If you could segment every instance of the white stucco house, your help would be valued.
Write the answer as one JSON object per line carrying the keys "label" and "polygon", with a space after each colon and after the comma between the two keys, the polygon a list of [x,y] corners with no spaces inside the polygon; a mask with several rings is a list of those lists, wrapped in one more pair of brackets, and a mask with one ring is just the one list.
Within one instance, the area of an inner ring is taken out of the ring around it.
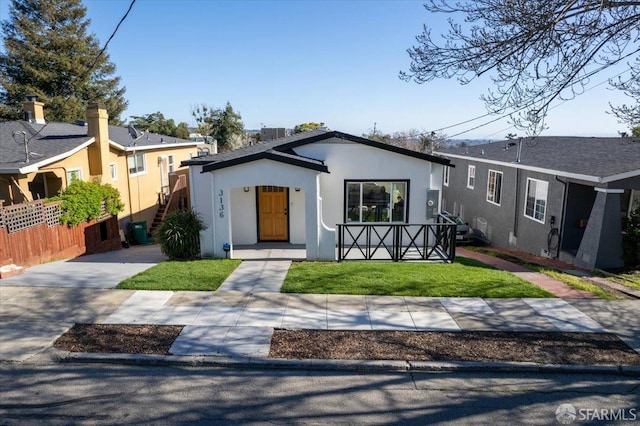
{"label": "white stucco house", "polygon": [[421,224],[433,222],[439,211],[444,167],[449,165],[449,159],[409,150],[336,131],[316,130],[262,143],[232,151],[191,159],[181,164],[189,166],[191,199],[194,210],[200,213],[207,227],[201,234],[201,253],[203,257],[226,257],[225,244],[233,257],[233,246],[278,241],[305,245],[307,260],[332,260],[336,259],[337,225],[354,223],[399,224]]}

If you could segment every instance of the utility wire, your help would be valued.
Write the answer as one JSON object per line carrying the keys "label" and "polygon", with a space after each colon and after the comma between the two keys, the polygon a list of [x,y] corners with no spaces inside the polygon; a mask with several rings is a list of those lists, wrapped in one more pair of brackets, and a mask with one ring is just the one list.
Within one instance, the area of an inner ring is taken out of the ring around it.
{"label": "utility wire", "polygon": [[[532,101],[523,106],[492,120],[447,137],[451,138],[480,128],[504,118],[508,117],[513,114],[525,110],[531,106],[536,102]],[[428,135],[435,132],[455,127],[492,115],[491,112],[483,115],[444,127],[422,134],[424,135]],[[604,66],[590,72],[573,82],[572,85],[581,82],[590,78],[605,68]],[[616,64],[639,52],[640,52],[640,47],[607,65],[606,67]],[[594,88],[609,81],[611,79],[631,70],[631,66],[629,68],[615,76],[608,78],[592,88]],[[558,104],[556,107],[568,101],[567,99]],[[591,89],[586,89],[585,92],[589,90]]]}
{"label": "utility wire", "polygon": [[[126,12],[122,17],[116,26],[114,30],[100,51],[91,64],[83,74],[80,79],[81,80],[89,76],[93,70],[101,56],[103,55],[107,48],[107,47],[118,31],[122,23],[125,21],[137,0],[132,0]],[[29,142],[38,135],[48,126],[49,122],[46,122],[43,127],[30,137],[27,142]],[[67,101],[73,95],[71,94],[67,95]]]}
{"label": "utility wire", "polygon": [[[608,82],[612,79],[616,78],[632,70],[632,68],[630,67],[615,75],[604,80],[584,90],[583,94],[584,93],[588,92]],[[488,138],[494,135],[511,129],[516,126],[512,125],[511,126],[488,135],[484,138]],[[559,103],[548,109],[552,110],[568,102],[573,99],[565,99]],[[502,118],[506,118],[506,115],[501,117]],[[468,131],[474,130],[473,128]]]}

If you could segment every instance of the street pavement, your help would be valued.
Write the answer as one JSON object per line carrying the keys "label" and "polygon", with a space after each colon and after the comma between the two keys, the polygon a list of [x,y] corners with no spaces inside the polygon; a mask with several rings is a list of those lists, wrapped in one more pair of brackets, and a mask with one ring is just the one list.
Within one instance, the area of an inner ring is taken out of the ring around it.
{"label": "street pavement", "polygon": [[464,330],[612,332],[640,353],[640,332],[637,326],[640,309],[639,301],[610,301],[582,298],[529,299],[433,298],[420,297],[284,294],[279,291],[291,261],[285,258],[300,256],[299,251],[279,252],[252,249],[236,250],[234,256],[246,259],[216,292],[137,291],[112,289],[118,282],[156,264],[164,259],[157,245],[143,246],[36,266],[19,275],[0,281],[0,361],[27,361],[50,349],[54,341],[75,323],[118,324],[172,324],[185,326],[169,351],[172,355],[186,357],[222,357],[234,359],[263,359],[268,356],[270,339],[274,328],[345,330],[404,330],[455,331]]}

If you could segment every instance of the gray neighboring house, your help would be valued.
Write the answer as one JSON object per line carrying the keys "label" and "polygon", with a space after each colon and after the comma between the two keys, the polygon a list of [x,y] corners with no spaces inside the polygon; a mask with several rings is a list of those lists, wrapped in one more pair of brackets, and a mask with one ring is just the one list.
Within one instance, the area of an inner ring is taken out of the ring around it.
{"label": "gray neighboring house", "polygon": [[446,167],[443,185],[443,209],[458,215],[475,228],[478,234],[495,246],[517,249],[545,257],[556,258],[582,268],[618,268],[623,266],[621,218],[640,205],[640,138],[536,137],[517,139],[459,148],[443,149],[437,153],[450,159],[455,168]]}

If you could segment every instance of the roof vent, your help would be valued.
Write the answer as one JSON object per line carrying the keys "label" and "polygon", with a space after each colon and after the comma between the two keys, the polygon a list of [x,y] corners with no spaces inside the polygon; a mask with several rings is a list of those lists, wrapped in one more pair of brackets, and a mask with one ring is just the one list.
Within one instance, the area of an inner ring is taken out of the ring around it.
{"label": "roof vent", "polygon": [[87,122],[83,120],[75,120],[74,123],[75,125],[82,126],[87,126]]}

